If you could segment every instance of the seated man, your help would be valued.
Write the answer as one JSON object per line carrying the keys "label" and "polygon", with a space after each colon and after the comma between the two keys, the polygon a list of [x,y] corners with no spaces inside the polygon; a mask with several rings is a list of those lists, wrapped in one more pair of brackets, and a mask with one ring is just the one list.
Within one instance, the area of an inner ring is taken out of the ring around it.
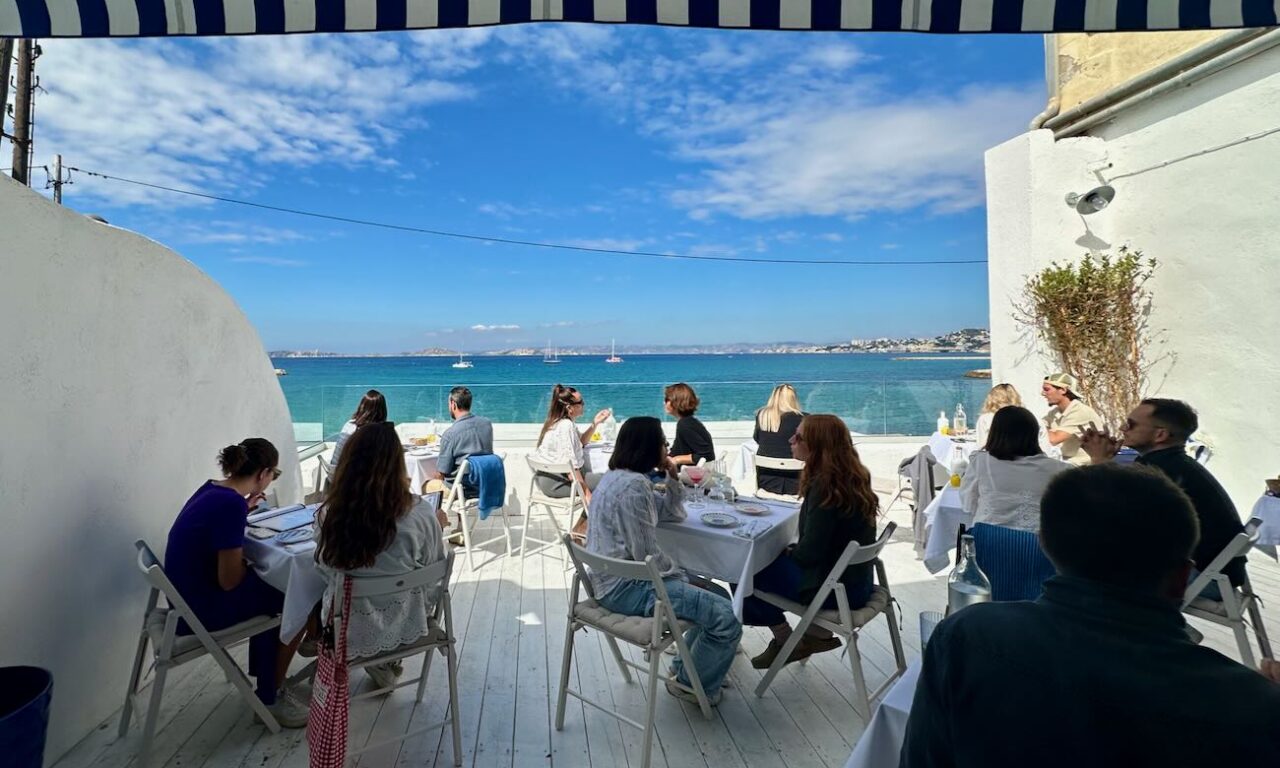
{"label": "seated man", "polygon": [[1159,472],[1145,467],[1106,465],[1081,468],[1060,474],[1050,483],[1041,503],[1041,545],[1060,574],[1046,581],[1041,597],[1033,602],[986,603],[968,607],[940,622],[927,646],[901,755],[900,766],[1048,766],[1238,766],[1274,764],[1280,748],[1280,685],[1208,648],[1190,642],[1179,607],[1199,530],[1188,497]]}
{"label": "seated man", "polygon": [[[447,487],[451,487],[460,463],[472,455],[493,453],[493,428],[490,419],[471,414],[472,394],[467,387],[457,386],[450,391],[448,403],[451,417],[454,422],[441,436],[436,478],[442,479]],[[473,478],[464,478],[463,492],[469,498],[474,498],[478,492]]]}
{"label": "seated man", "polygon": [[1051,408],[1042,418],[1048,443],[1058,447],[1063,460],[1077,466],[1090,464],[1090,457],[1081,448],[1081,439],[1086,428],[1103,424],[1102,420],[1095,411],[1083,402],[1078,394],[1079,384],[1075,376],[1067,373],[1055,373],[1045,378],[1042,384],[1042,395]]}
{"label": "seated man", "polygon": [[[1122,440],[1111,439],[1106,432],[1086,431],[1083,445],[1094,463],[1110,462],[1114,457],[1121,442],[1139,453],[1135,463],[1155,467],[1171,480],[1189,497],[1199,522],[1200,538],[1192,557],[1195,567],[1192,578],[1204,570],[1243,528],[1240,516],[1226,491],[1206,468],[1186,453],[1186,442],[1198,428],[1198,415],[1186,402],[1162,398],[1147,398],[1131,411],[1121,429]],[[1241,587],[1245,576],[1246,557],[1240,556],[1229,563],[1223,571],[1233,586]],[[1211,584],[1202,596],[1215,600],[1222,600],[1217,584]]]}

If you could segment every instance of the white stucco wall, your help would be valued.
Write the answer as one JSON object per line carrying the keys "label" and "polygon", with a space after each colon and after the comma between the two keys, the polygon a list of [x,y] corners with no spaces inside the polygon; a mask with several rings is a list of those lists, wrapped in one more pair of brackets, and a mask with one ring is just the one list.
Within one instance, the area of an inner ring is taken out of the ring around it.
{"label": "white stucco wall", "polygon": [[986,161],[993,380],[1013,382],[1025,396],[1037,396],[1040,379],[1050,367],[1040,347],[1012,319],[1013,305],[1028,275],[1055,260],[1079,259],[1086,250],[1129,245],[1159,259],[1160,267],[1149,285],[1154,297],[1151,327],[1164,330],[1162,351],[1177,356],[1156,368],[1150,394],[1182,398],[1200,410],[1201,436],[1215,448],[1211,467],[1245,515],[1263,489],[1262,479],[1280,472],[1280,400],[1273,395],[1280,369],[1280,133],[1112,182],[1118,194],[1110,208],[1083,219],[1063,203],[1066,192],[1083,192],[1100,183],[1095,170],[1107,180],[1280,125],[1280,50],[1273,49],[1223,72],[1128,111],[1088,136],[1054,142],[1049,131],[1029,132],[987,152]]}
{"label": "white stucco wall", "polygon": [[55,759],[121,704],[145,599],[144,584],[134,566],[133,540],[143,537],[162,553],[168,526],[190,493],[206,478],[217,476],[215,457],[220,448],[248,436],[265,436],[282,449],[283,476],[276,486],[281,499],[292,500],[300,490],[288,409],[260,340],[230,297],[192,264],[158,244],[59,207],[5,177],[0,177],[0,404],[3,435],[0,447],[0,665],[36,664],[53,670],[55,686],[46,760]]}

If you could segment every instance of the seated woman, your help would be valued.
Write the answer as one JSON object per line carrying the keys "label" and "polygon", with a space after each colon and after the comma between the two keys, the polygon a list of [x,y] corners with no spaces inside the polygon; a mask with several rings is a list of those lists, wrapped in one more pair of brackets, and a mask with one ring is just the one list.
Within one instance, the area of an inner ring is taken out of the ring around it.
{"label": "seated woman", "polygon": [[379,391],[370,389],[362,398],[351,418],[343,427],[336,440],[335,445],[329,460],[331,470],[336,468],[340,462],[341,455],[349,438],[359,427],[374,423],[387,422],[387,405],[384,397]]}
{"label": "seated woman", "polygon": [[[766,405],[756,412],[753,440],[758,444],[757,456],[793,459],[789,441],[796,431],[804,414],[800,409],[795,389],[789,384],[780,384],[774,388]],[[756,467],[756,483],[758,489],[774,494],[793,496],[798,496],[800,472],[768,469]]]}
{"label": "seated woman", "polygon": [[[547,415],[541,430],[536,449],[531,456],[534,460],[548,463],[568,464],[583,490],[584,502],[590,504],[592,494],[602,474],[582,472],[585,461],[583,447],[590,442],[591,436],[610,415],[609,409],[600,410],[595,416],[589,428],[579,431],[574,422],[584,413],[584,401],[577,389],[558,384],[553,387]],[[564,498],[570,496],[571,480],[568,475],[538,473],[534,481],[542,493],[554,498]]]}
{"label": "seated woman", "polygon": [[974,522],[981,522],[1034,532],[1039,532],[1040,499],[1051,479],[1072,466],[1066,462],[1048,457],[1042,452],[1039,440],[1040,423],[1029,410],[1016,406],[1006,406],[995,413],[985,449],[972,453],[960,487],[962,507],[974,515]]}
{"label": "seated woman", "polygon": [[[280,475],[278,450],[263,438],[250,438],[221,450],[218,460],[225,479],[206,481],[188,500],[169,531],[165,557],[165,571],[173,584],[208,631],[216,632],[256,616],[280,614],[285,595],[261,580],[243,558],[243,544],[249,510],[260,503],[269,484]],[[280,689],[302,633],[287,644],[280,642],[279,631],[275,627],[252,637],[249,642],[249,671],[256,679],[256,693],[283,727],[300,728],[307,724],[309,697],[291,689]],[[185,622],[179,625],[178,634],[192,634]]]}
{"label": "seated woman", "polygon": [[701,460],[711,462],[716,460],[713,442],[710,434],[704,425],[694,417],[700,402],[692,388],[684,383],[677,383],[664,388],[664,409],[667,414],[677,418],[675,437],[670,449],[671,459],[676,465],[695,465]]}
{"label": "seated woman", "polygon": [[995,413],[1005,406],[1022,406],[1022,401],[1020,395],[1012,385],[1007,383],[1001,383],[991,389],[985,399],[975,425],[976,435],[976,444],[978,448],[985,447]]}
{"label": "seated woman", "polygon": [[[442,533],[435,502],[409,493],[403,449],[393,425],[384,421],[360,427],[352,436],[317,518],[317,566],[328,582],[320,616],[327,618],[337,580],[334,576],[340,571],[355,578],[401,575],[445,559]],[[429,633],[428,622],[440,595],[438,588],[370,597],[354,598],[347,630],[348,659],[372,656],[415,641]],[[403,670],[398,661],[364,668],[379,687],[392,686]]]}
{"label": "seated woman", "polygon": [[[697,674],[712,705],[720,700],[720,689],[735,654],[742,630],[728,597],[691,583],[683,571],[662,552],[656,541],[657,522],[685,520],[682,504],[683,490],[674,464],[668,456],[661,422],[655,417],[634,417],[622,423],[608,471],[601,480],[594,495],[586,547],[590,552],[614,558],[641,561],[653,555],[677,617],[697,624],[685,636]],[[636,616],[652,616],[656,593],[651,582],[626,579],[594,572],[589,574],[598,602],[612,612]],[[647,474],[660,467],[668,476],[664,491],[656,491]],[[692,694],[668,683],[668,693],[685,700],[697,701]],[[679,658],[673,664],[679,683],[690,684]]]}
{"label": "seated woman", "polygon": [[[775,594],[803,604],[810,603],[851,540],[867,545],[875,542],[879,501],[871,486],[871,478],[852,443],[848,426],[833,414],[806,415],[791,439],[792,456],[806,463],[799,482],[803,502],[799,514],[799,540],[753,577],[754,590]],[[764,651],[750,661],[755,669],[769,668],[792,633],[782,610],[751,595],[744,600],[744,624],[769,627],[774,636]],[[865,606],[872,592],[872,563],[850,565],[840,577],[851,610]],[[788,659],[788,663],[840,647],[840,641],[824,630],[813,628],[803,636]],[[837,606],[834,591],[824,605],[827,609]]]}

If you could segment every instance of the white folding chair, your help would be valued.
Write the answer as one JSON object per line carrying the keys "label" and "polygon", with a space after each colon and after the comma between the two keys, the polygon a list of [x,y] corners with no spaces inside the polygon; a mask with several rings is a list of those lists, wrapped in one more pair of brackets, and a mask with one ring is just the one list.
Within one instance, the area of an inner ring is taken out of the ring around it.
{"label": "white folding chair", "polygon": [[[403,687],[417,684],[417,702],[421,702],[425,692],[432,659],[432,651],[437,651],[446,658],[449,693],[448,716],[442,721],[348,750],[348,758],[446,726],[452,725],[454,766],[462,765],[462,748],[458,697],[456,641],[453,628],[450,595],[448,589],[455,554],[450,550],[443,560],[405,574],[395,576],[352,578],[352,599],[418,591],[425,600],[427,591],[439,588],[439,598],[428,622],[429,633],[416,641],[376,656],[353,659],[348,662],[348,669],[353,671],[374,665],[397,661],[419,654],[423,656],[421,675],[416,678],[398,681],[392,685],[352,695],[352,701],[383,695]],[[341,631],[343,591],[335,585],[334,598],[335,633]]]}
{"label": "white folding chair", "polygon": [[[474,571],[473,550],[504,539],[506,546],[505,554],[509,556],[512,552],[511,536],[505,502],[500,511],[503,534],[483,541],[472,541],[472,524],[467,517],[469,512],[479,513],[479,498],[466,498],[463,487],[463,481],[469,469],[469,459],[464,459],[459,463],[455,477],[443,504],[443,511],[448,515],[457,514],[461,524],[468,566],[469,570]],[[498,454],[499,458],[505,462],[505,454]],[[491,561],[486,561],[481,564],[486,564]]]}
{"label": "white folding chair", "polygon": [[[522,561],[528,554],[540,554],[552,548],[559,548],[561,537],[572,530],[577,512],[588,513],[582,487],[570,465],[544,462],[527,457],[527,462],[533,474],[530,487],[528,509],[523,527],[520,548]],[[570,495],[562,498],[547,496],[538,488],[537,479],[539,472],[556,475],[567,475],[570,480]],[[533,510],[535,506],[542,507],[553,524],[556,533],[554,539],[542,540],[530,535],[529,530],[533,521]],[[562,529],[556,513],[566,514],[567,525]],[[560,549],[562,564],[568,566],[565,551]],[[540,545],[531,552],[527,546],[528,541]]]}
{"label": "white folding chair", "polygon": [[[1258,600],[1246,573],[1241,587],[1233,587],[1223,570],[1233,559],[1247,554],[1257,541],[1262,520],[1256,517],[1250,519],[1242,531],[1235,536],[1219,554],[1188,586],[1182,602],[1182,611],[1188,615],[1231,628],[1235,636],[1243,664],[1257,668],[1249,640],[1245,612],[1249,615],[1262,658],[1273,658]],[[1216,584],[1223,600],[1217,601],[1201,597],[1201,593],[1211,584]]]}
{"label": "white folding chair", "polygon": [[[555,723],[556,730],[563,730],[567,696],[571,695],[602,712],[644,732],[641,768],[650,768],[658,682],[662,679],[694,694],[704,717],[712,718],[711,707],[683,635],[694,624],[677,618],[660,573],[654,565],[652,557],[640,562],[605,557],[588,552],[565,535],[562,540],[575,568],[571,591]],[[648,674],[646,721],[642,724],[568,687],[576,631],[589,627],[599,632],[606,640],[626,682],[632,683],[629,667]],[[630,616],[611,612],[598,604],[586,568],[598,573],[652,583],[656,594],[653,615],[649,617]],[[677,653],[690,680],[689,687],[679,683],[673,675],[662,674],[663,651],[672,644],[676,645]],[[648,662],[647,668],[624,658],[617,644],[620,640],[642,649]],[[579,600],[582,586],[587,590],[587,599]]]}
{"label": "white folding chair", "polygon": [[[140,768],[147,768],[166,678],[170,670],[206,655],[210,655],[222,669],[226,678],[273,734],[280,731],[280,726],[272,714],[256,695],[252,684],[228,653],[228,649],[248,640],[253,636],[280,626],[280,616],[257,616],[215,632],[208,632],[168,578],[154,553],[142,539],[135,542],[138,569],[151,586],[118,730],[121,739],[127,734],[131,716],[141,693],[139,685],[144,674],[143,667],[149,643],[154,674],[136,765]],[[179,620],[185,620],[193,634],[179,636],[177,632]],[[158,605],[162,593],[169,607]]]}
{"label": "white folding chair", "polygon": [[[899,629],[892,610],[893,601],[884,565],[879,556],[897,526],[890,521],[874,544],[864,546],[855,541],[849,543],[809,604],[804,605],[777,595],[755,591],[752,596],[800,617],[799,622],[755,690],[757,697],[763,695],[809,627],[814,626],[828,630],[844,638],[855,685],[854,709],[865,721],[871,714],[870,702],[882,695],[905,670],[907,666]],[[880,614],[888,621],[891,644],[897,669],[873,692],[869,694],[857,645],[859,632]],[[846,592],[839,580],[848,566],[869,562],[873,563],[877,584],[873,585],[871,597],[864,607],[850,610]],[[833,591],[836,599],[836,609],[825,609],[821,606]]]}
{"label": "white folding chair", "polygon": [[[755,461],[756,469],[799,472],[804,469],[804,461],[792,458],[782,458],[768,457],[757,454]],[[755,497],[791,502],[798,501],[798,496],[794,495],[776,493],[757,488]]]}

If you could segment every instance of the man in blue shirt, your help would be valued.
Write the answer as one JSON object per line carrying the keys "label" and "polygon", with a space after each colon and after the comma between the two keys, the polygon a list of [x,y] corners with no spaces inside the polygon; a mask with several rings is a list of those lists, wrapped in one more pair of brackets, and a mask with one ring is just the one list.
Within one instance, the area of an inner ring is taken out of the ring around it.
{"label": "man in blue shirt", "polygon": [[[489,419],[471,414],[472,394],[467,387],[457,386],[450,391],[448,403],[451,417],[454,422],[441,437],[436,477],[444,481],[447,486],[451,486],[461,462],[472,455],[493,453],[493,427]],[[471,499],[476,495],[477,489],[470,477],[463,480],[464,494]]]}
{"label": "man in blue shirt", "polygon": [[1034,602],[985,603],[967,607],[941,622],[928,642],[901,755],[902,768],[1037,766],[1041,768],[1164,766],[1245,766],[1274,764],[1280,749],[1280,684],[1188,638],[1179,608],[1200,531],[1196,515],[1186,494],[1154,468],[1103,464],[1063,472],[1050,483],[1041,501],[1041,546],[1060,574],[1046,581],[1041,596]]}

